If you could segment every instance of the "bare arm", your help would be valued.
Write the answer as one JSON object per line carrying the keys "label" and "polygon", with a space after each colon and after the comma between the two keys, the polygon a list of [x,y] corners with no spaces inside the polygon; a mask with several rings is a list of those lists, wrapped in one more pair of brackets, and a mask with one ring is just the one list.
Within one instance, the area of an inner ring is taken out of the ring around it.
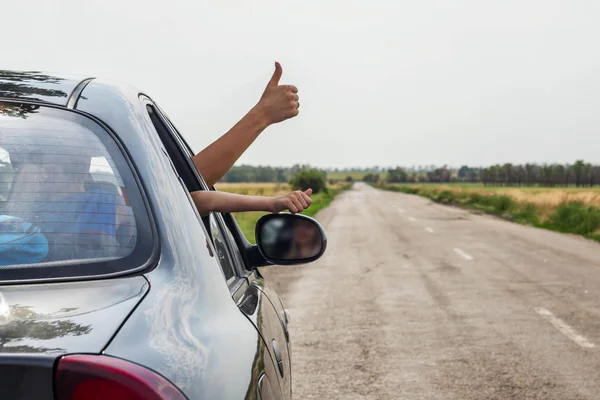
{"label": "bare arm", "polygon": [[214,191],[196,191],[191,193],[192,198],[200,214],[204,216],[213,211],[225,213],[247,211],[261,211],[277,213],[287,209],[294,213],[300,212],[309,207],[312,202],[310,196],[313,190],[309,189],[305,192],[297,191],[278,197],[253,196]]}
{"label": "bare arm", "polygon": [[209,187],[212,187],[217,181],[221,179],[245,151],[269,124],[267,119],[261,111],[255,107],[247,114],[232,128],[225,134],[193,157],[193,162]]}
{"label": "bare arm", "polygon": [[257,105],[232,128],[225,134],[193,157],[193,161],[196,167],[210,187],[223,177],[239,158],[254,141],[269,125],[280,122],[298,115],[299,102],[296,87],[287,85],[278,85],[282,74],[282,69],[279,63],[276,63],[275,71]]}

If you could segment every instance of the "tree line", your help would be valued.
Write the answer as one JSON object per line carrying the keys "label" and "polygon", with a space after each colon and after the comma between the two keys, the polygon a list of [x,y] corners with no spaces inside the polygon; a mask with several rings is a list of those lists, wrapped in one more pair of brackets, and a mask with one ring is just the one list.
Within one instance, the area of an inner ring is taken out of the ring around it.
{"label": "tree line", "polygon": [[[492,186],[593,186],[600,185],[600,165],[589,163],[582,160],[568,164],[538,164],[534,163],[520,164],[513,164],[509,163],[492,165],[487,167],[474,167],[466,165],[459,168],[431,165],[424,167],[396,167],[387,169],[379,168],[366,168],[359,172],[365,172],[363,180],[373,182],[385,181],[391,183],[446,183],[457,182],[480,183]],[[235,166],[223,177],[222,182],[272,182],[287,183],[300,171],[316,170],[313,166],[297,164],[291,167],[256,166],[246,165]],[[328,172],[349,172],[346,180],[352,181],[350,174],[360,170],[348,169],[335,169]],[[318,169],[319,173],[327,180],[327,171]]]}
{"label": "tree line", "polygon": [[261,166],[241,165],[232,167],[222,179],[221,182],[239,183],[246,182],[266,182],[287,183],[300,171],[318,170],[326,180],[327,172],[323,170],[319,170],[309,165],[298,164],[291,167],[281,167]]}
{"label": "tree line", "polygon": [[[509,163],[492,165],[487,167],[472,167],[465,165],[458,169],[451,169],[446,166],[436,167],[427,171],[412,171],[399,167],[387,170],[386,181],[391,183],[396,182],[417,183],[421,182],[440,183],[460,182],[479,183],[492,186],[578,186],[593,186],[600,185],[600,165],[595,165],[582,160],[578,160],[572,164],[536,164],[532,163],[522,164],[513,164]],[[379,177],[370,176],[371,181]]]}

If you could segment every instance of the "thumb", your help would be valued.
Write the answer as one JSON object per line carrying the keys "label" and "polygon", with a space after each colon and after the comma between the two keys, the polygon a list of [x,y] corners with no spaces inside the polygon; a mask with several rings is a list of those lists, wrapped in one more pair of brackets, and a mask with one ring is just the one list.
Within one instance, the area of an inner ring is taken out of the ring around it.
{"label": "thumb", "polygon": [[311,196],[312,192],[312,189],[310,188],[306,190],[305,189],[304,193],[309,196]]}
{"label": "thumb", "polygon": [[278,85],[282,75],[282,69],[281,65],[277,62],[275,62],[275,70],[267,86],[276,86]]}

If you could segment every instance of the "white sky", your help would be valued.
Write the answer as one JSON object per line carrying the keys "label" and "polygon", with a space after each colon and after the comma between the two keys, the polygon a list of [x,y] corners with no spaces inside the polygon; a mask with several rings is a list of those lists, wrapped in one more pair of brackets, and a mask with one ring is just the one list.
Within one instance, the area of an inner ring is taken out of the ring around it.
{"label": "white sky", "polygon": [[293,83],[300,88],[301,115],[297,118],[267,129],[239,163],[282,165],[308,163],[319,166],[411,165],[416,164],[485,165],[498,162],[570,162],[578,158],[600,163],[600,2],[596,0],[410,1],[399,0],[205,1],[71,0],[19,1],[2,4],[3,39],[0,60],[2,68],[55,71],[124,79],[149,93],[167,112],[197,151],[229,129],[258,99],[272,72],[274,59],[283,63],[283,83]]}

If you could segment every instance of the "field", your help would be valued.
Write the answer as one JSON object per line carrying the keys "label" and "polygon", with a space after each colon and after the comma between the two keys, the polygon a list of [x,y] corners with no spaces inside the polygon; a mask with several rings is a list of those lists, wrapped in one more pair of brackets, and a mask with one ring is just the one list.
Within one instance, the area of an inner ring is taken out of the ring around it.
{"label": "field", "polygon": [[600,207],[600,187],[587,188],[567,187],[554,188],[542,187],[499,187],[486,186],[482,184],[465,184],[461,183],[453,184],[405,184],[397,186],[418,187],[428,190],[434,190],[443,191],[448,190],[458,193],[475,193],[483,195],[507,195],[517,202],[534,204],[542,209],[545,215],[549,213],[562,203],[577,202]]}
{"label": "field", "polygon": [[[280,196],[292,191],[289,185],[278,183],[220,183],[215,186],[217,190],[233,193],[249,195],[270,196]],[[321,210],[329,205],[335,196],[341,191],[349,188],[349,185],[345,183],[339,183],[334,185],[330,185],[328,193],[319,193],[311,196],[313,202],[309,208],[301,213],[308,216],[313,216]],[[259,218],[268,213],[262,212],[243,212],[234,214],[237,222],[247,238],[251,243],[255,243],[254,231],[255,225]]]}
{"label": "field", "polygon": [[555,188],[533,187],[493,187],[480,184],[383,184],[375,186],[383,189],[396,191],[423,196],[440,203],[459,205],[497,215],[521,223],[563,232],[580,234],[600,241],[600,187],[588,188],[567,187]]}

